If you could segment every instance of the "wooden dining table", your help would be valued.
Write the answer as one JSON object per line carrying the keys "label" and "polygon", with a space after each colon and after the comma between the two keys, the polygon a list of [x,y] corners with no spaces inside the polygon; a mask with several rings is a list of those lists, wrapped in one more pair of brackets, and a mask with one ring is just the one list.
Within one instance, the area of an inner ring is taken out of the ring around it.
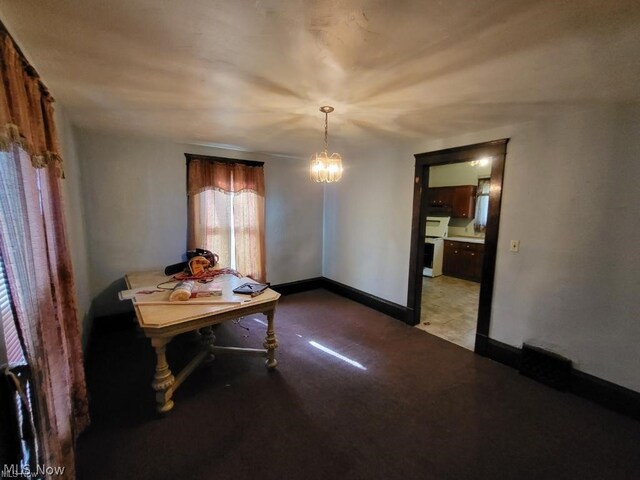
{"label": "wooden dining table", "polygon": [[[280,294],[269,288],[255,296],[233,294],[233,289],[247,282],[256,283],[252,279],[228,274],[217,276],[213,281],[216,286],[222,288],[222,296],[194,298],[181,302],[168,302],[169,291],[158,289],[158,285],[171,287],[172,277],[168,277],[160,270],[154,271],[127,273],[125,278],[133,303],[138,324],[145,336],[149,338],[156,355],[156,364],[152,387],[156,393],[157,412],[168,413],[174,406],[173,394],[186,379],[202,362],[214,359],[217,354],[225,353],[254,355],[266,357],[266,368],[275,369],[278,363],[275,357],[275,350],[278,346],[274,326],[274,316]],[[252,314],[264,314],[267,320],[266,337],[262,349],[215,345],[215,337],[212,326]],[[198,352],[180,372],[174,375],[167,360],[166,353],[167,346],[175,336],[188,332],[198,332],[201,347]]]}

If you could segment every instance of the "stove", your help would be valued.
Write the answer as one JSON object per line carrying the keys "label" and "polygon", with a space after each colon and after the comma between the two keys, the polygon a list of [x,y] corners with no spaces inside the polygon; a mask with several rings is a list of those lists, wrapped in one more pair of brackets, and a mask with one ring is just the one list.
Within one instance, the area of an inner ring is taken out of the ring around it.
{"label": "stove", "polygon": [[442,267],[444,252],[444,240],[447,236],[450,217],[446,216],[439,217],[433,216],[428,216],[426,223],[424,254],[423,276],[432,277],[436,277],[442,275]]}

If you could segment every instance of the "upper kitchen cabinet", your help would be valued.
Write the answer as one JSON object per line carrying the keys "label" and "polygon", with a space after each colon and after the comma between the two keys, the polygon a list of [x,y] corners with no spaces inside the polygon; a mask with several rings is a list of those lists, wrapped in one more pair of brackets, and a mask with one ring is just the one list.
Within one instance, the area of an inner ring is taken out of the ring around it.
{"label": "upper kitchen cabinet", "polygon": [[476,191],[477,187],[474,185],[462,185],[460,186],[428,188],[428,203],[431,208],[440,209],[446,208],[450,210],[450,215],[455,218],[473,218],[475,214],[475,205]]}
{"label": "upper kitchen cabinet", "polygon": [[474,218],[475,214],[475,203],[477,187],[472,185],[460,186],[452,187],[453,191],[452,196],[453,197],[452,204],[452,217],[463,218]]}
{"label": "upper kitchen cabinet", "polygon": [[435,188],[428,188],[428,202],[430,207],[437,207],[435,208],[446,207],[451,208],[453,201],[453,194],[452,187],[439,187]]}

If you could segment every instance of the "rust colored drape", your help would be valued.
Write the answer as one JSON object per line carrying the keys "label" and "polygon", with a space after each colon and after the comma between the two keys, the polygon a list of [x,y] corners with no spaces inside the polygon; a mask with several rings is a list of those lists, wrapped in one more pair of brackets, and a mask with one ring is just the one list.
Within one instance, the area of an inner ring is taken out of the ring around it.
{"label": "rust colored drape", "polygon": [[262,166],[254,166],[237,163],[195,159],[190,159],[187,169],[188,207],[188,248],[205,248],[219,254],[221,266],[232,266],[245,275],[260,281],[266,281],[265,255],[264,206],[265,197],[264,170]]}
{"label": "rust colored drape", "polygon": [[0,210],[0,250],[6,266],[7,281],[15,307],[18,328],[22,335],[33,382],[36,414],[36,426],[40,449],[38,461],[51,466],[64,466],[66,479],[74,476],[74,448],[76,437],[89,423],[82,352],[75,299],[75,289],[69,251],[64,228],[64,209],[61,188],[62,164],[53,117],[53,100],[33,69],[27,64],[6,32],[0,31]]}
{"label": "rust colored drape", "polygon": [[243,191],[250,191],[264,198],[265,193],[264,178],[264,170],[262,166],[251,166],[240,163],[212,161],[208,160],[192,159],[188,165],[188,194],[193,195],[209,189],[216,189],[228,193],[239,193]]}
{"label": "rust colored drape", "polygon": [[34,167],[40,168],[51,166],[58,176],[63,177],[62,162],[53,116],[53,99],[33,68],[24,60],[17,50],[13,41],[6,33],[0,31],[0,73],[1,77],[0,88],[0,149],[7,150],[17,145],[28,154]]}

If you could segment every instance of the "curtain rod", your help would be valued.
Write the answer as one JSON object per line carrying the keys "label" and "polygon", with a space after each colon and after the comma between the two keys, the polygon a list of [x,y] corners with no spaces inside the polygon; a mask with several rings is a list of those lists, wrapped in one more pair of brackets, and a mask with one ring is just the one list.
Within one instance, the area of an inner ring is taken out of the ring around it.
{"label": "curtain rod", "polygon": [[243,164],[248,166],[259,167],[264,165],[264,162],[236,159],[214,156],[185,153],[187,164],[192,160],[201,160],[214,162],[235,163]]}

